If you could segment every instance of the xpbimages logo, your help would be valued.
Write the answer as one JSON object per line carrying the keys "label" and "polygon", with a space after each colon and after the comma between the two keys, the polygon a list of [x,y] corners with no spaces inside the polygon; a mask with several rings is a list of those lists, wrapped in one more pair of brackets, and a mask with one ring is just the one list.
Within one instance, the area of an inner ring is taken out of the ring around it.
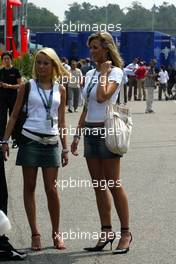
{"label": "xpbimages logo", "polygon": [[55,24],[55,31],[63,33],[68,32],[77,32],[77,31],[81,32],[85,32],[87,31],[91,32],[106,31],[110,31],[108,32],[115,31],[122,31],[121,24],[115,24],[117,25],[111,24],[106,24],[104,23],[100,24],[92,23],[94,24],[89,24],[79,23],[79,21],[76,23],[72,23],[71,21],[67,24],[68,23],[63,23]]}
{"label": "xpbimages logo", "polygon": [[71,178],[73,177],[69,177],[69,179],[64,179],[55,181],[55,187],[59,187],[62,191],[66,189],[73,188],[83,188],[81,189],[87,188],[91,188],[93,187],[94,189],[98,188],[101,190],[111,189],[116,188],[121,188],[122,184],[120,179],[115,180],[105,180],[105,179],[100,180],[92,179],[94,180],[84,179],[79,179],[79,177],[76,179]]}
{"label": "xpbimages logo", "polygon": [[77,230],[72,230],[70,229],[69,231],[60,233],[59,235],[59,239],[60,237],[64,240],[96,240],[96,241],[100,238],[101,238],[101,242],[104,242],[108,240],[112,240],[114,239],[119,240],[121,237],[121,233],[119,232],[115,232],[115,233],[112,231],[108,232],[108,233],[104,231],[98,232],[81,231],[78,227]]}

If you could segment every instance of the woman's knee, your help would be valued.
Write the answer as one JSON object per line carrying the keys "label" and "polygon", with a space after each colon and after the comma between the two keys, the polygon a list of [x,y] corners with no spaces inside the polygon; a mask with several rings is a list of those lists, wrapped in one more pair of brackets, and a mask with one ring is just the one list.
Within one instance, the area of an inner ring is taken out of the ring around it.
{"label": "woman's knee", "polygon": [[24,184],[24,193],[34,193],[35,192],[36,184],[34,183],[27,183],[29,184]]}
{"label": "woman's knee", "polygon": [[35,192],[37,177],[37,169],[31,169],[30,167],[30,169],[23,167],[23,174],[24,188],[24,192],[34,193]]}
{"label": "woman's knee", "polygon": [[123,192],[123,188],[121,184],[117,184],[117,185],[110,188],[109,189],[113,197],[116,197],[122,194]]}
{"label": "woman's knee", "polygon": [[52,197],[50,196],[54,197],[58,195],[58,193],[57,189],[55,185],[51,185],[53,186],[45,186],[45,191],[47,196]]}
{"label": "woman's knee", "polygon": [[30,180],[25,178],[24,176],[24,190],[25,194],[26,192],[30,193],[34,193],[36,188],[36,179],[31,180],[30,178]]}

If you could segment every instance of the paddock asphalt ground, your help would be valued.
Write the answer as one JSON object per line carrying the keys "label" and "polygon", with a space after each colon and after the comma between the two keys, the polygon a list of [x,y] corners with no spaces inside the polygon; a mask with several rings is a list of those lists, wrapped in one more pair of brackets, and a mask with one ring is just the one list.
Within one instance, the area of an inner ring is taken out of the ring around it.
{"label": "paddock asphalt ground", "polygon": [[[131,106],[134,125],[129,152],[125,155],[121,161],[121,178],[128,195],[130,212],[130,226],[133,237],[129,253],[125,255],[112,255],[108,246],[103,252],[97,253],[89,253],[82,250],[85,246],[95,245],[96,241],[96,235],[100,230],[100,225],[95,200],[95,196],[92,187],[78,186],[82,180],[90,180],[83,153],[83,143],[82,138],[79,147],[79,156],[75,157],[69,154],[69,165],[65,168],[60,169],[58,182],[61,198],[61,231],[68,237],[65,241],[67,249],[62,251],[58,251],[53,248],[51,236],[51,227],[40,169],[39,172],[36,192],[37,208],[37,220],[40,226],[41,238],[43,250],[36,253],[30,251],[30,232],[23,204],[23,186],[21,168],[15,166],[15,161],[17,150],[11,148],[9,161],[6,164],[6,172],[8,184],[9,196],[9,216],[13,228],[8,235],[12,244],[18,249],[27,251],[28,255],[23,264],[33,263],[42,264],[48,263],[56,264],[98,264],[102,263],[117,264],[176,264],[176,252],[175,248],[176,242],[175,236],[176,222],[176,169],[175,165],[176,155],[176,101],[154,101],[155,114],[145,114],[145,102],[129,102],[130,108]],[[75,127],[81,111],[81,107],[78,113],[66,113],[67,124]],[[119,222],[113,206],[112,215],[113,231],[119,232]],[[113,242],[113,248],[117,246],[118,241]],[[69,146],[73,138],[69,136]],[[90,236],[84,237],[85,231]],[[14,263],[11,261],[6,263]]]}

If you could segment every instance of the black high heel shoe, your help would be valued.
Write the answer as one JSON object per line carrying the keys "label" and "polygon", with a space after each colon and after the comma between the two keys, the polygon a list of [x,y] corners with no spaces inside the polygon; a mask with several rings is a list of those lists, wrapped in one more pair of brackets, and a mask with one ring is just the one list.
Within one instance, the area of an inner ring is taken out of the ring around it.
{"label": "black high heel shoe", "polygon": [[[113,237],[109,239],[109,238],[100,245],[96,245],[95,247],[87,247],[83,249],[90,252],[93,252],[102,251],[105,246],[110,243],[110,250],[112,250],[112,244],[116,237],[115,233],[111,231],[112,227],[110,226],[102,226],[101,231],[104,232],[108,230],[113,233]],[[100,238],[99,241],[103,240],[104,239]]]}
{"label": "black high heel shoe", "polygon": [[129,228],[122,228],[121,231],[122,237],[124,235],[128,235],[126,234],[130,235],[130,237],[129,244],[127,248],[121,248],[117,246],[117,248],[115,250],[114,249],[112,253],[115,254],[125,254],[129,251],[131,242],[132,242],[132,235],[130,231],[129,233]]}

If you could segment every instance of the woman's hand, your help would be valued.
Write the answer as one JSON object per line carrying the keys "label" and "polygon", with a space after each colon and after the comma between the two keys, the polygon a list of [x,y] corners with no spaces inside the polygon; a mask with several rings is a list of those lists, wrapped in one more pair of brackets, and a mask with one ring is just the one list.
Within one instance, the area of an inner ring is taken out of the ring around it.
{"label": "woman's hand", "polygon": [[67,152],[62,152],[61,157],[61,158],[62,167],[65,167],[68,163],[68,152],[66,153]]}
{"label": "woman's hand", "polygon": [[79,138],[76,137],[75,136],[71,145],[71,153],[76,156],[80,155],[79,154],[77,150],[79,142]]}
{"label": "woman's hand", "polygon": [[112,61],[107,61],[103,63],[102,63],[100,67],[101,74],[110,73],[112,69]]}
{"label": "woman's hand", "polygon": [[7,161],[9,156],[9,147],[7,143],[3,143],[1,149],[2,147],[3,157],[6,162]]}

